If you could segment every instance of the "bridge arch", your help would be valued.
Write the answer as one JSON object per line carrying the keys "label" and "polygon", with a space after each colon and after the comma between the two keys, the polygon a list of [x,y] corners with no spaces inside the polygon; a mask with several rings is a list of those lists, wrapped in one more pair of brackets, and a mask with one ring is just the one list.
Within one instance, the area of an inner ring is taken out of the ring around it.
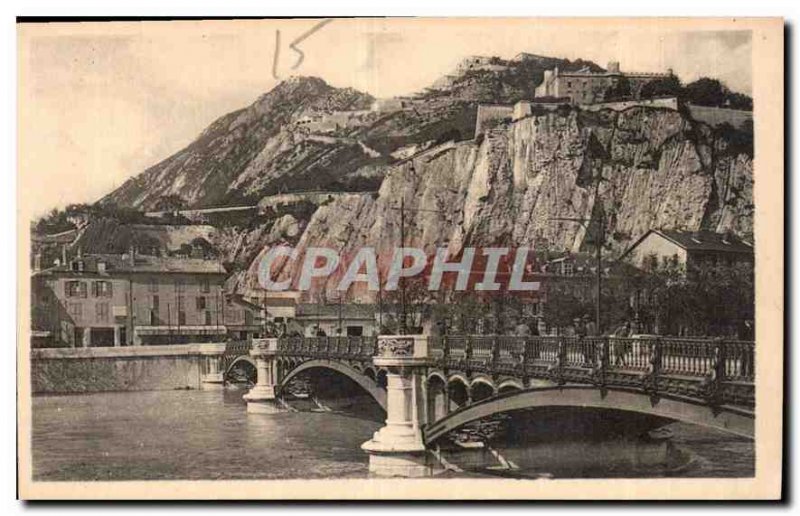
{"label": "bridge arch", "polygon": [[671,395],[664,395],[654,402],[648,394],[630,389],[612,388],[602,392],[594,386],[562,386],[560,387],[543,387],[501,394],[461,408],[439,420],[431,423],[425,430],[425,443],[429,444],[451,431],[473,421],[499,413],[539,407],[574,407],[608,409],[646,414],[717,429],[723,431],[752,439],[754,435],[754,414],[746,410],[733,408],[717,410],[698,401]]}
{"label": "bridge arch", "polygon": [[453,375],[448,378],[448,380],[446,384],[449,400],[458,407],[463,407],[469,404],[470,398],[470,385],[468,380],[463,375]]}
{"label": "bridge arch", "polygon": [[469,385],[470,400],[477,402],[487,399],[497,394],[497,391],[494,382],[488,377],[482,375],[473,378]]}
{"label": "bridge arch", "polygon": [[383,368],[378,368],[375,375],[375,381],[378,387],[384,389],[387,387],[387,370]]}
{"label": "bridge arch", "polygon": [[509,392],[519,391],[526,390],[522,382],[512,379],[508,379],[500,383],[497,388],[497,394],[503,394]]}
{"label": "bridge arch", "polygon": [[447,393],[447,383],[446,378],[440,373],[434,372],[429,374],[425,382],[425,386],[427,418],[428,421],[433,421],[445,417],[449,410],[449,401]]}
{"label": "bridge arch", "polygon": [[245,363],[250,365],[255,376],[254,377],[257,381],[257,367],[255,361],[248,355],[240,355],[230,360],[224,368],[223,373],[223,377],[225,381],[229,381],[230,374],[233,370],[238,364]]}
{"label": "bridge arch", "polygon": [[256,364],[254,360],[248,355],[241,355],[233,359],[227,366],[225,370],[226,374],[232,370],[234,366],[242,362],[248,363],[254,368],[256,368]]}
{"label": "bridge arch", "polygon": [[427,383],[429,383],[435,379],[439,379],[442,383],[447,384],[447,379],[443,373],[437,370],[429,373],[425,379]]}
{"label": "bridge arch", "polygon": [[281,389],[285,387],[294,377],[303,372],[315,368],[321,368],[335,371],[347,377],[356,383],[363,389],[386,411],[386,391],[380,388],[376,382],[348,365],[341,362],[322,359],[316,359],[304,362],[288,372],[281,378],[280,385]]}

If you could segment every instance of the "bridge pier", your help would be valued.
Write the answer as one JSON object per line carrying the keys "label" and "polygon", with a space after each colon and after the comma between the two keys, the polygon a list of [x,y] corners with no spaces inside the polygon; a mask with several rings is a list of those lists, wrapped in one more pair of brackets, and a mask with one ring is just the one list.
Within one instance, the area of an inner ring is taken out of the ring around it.
{"label": "bridge pier", "polygon": [[427,338],[421,335],[378,336],[378,353],[373,359],[374,366],[387,368],[387,390],[386,407],[387,415],[385,426],[376,432],[371,440],[363,444],[362,448],[369,454],[369,472],[377,476],[422,477],[428,476],[433,472],[424,442],[421,428],[425,421],[425,405],[423,387],[424,368],[427,362]]}
{"label": "bridge pier", "polygon": [[255,340],[250,354],[256,362],[257,376],[257,383],[243,398],[247,403],[247,412],[252,413],[273,413],[283,411],[277,397],[277,388],[278,380],[276,376],[276,357],[278,350],[278,339],[274,338]]}
{"label": "bridge pier", "polygon": [[225,343],[215,343],[211,344],[203,344],[200,352],[203,362],[201,365],[202,369],[201,379],[200,383],[203,390],[219,390],[224,389],[224,372],[222,369],[222,361],[226,346]]}

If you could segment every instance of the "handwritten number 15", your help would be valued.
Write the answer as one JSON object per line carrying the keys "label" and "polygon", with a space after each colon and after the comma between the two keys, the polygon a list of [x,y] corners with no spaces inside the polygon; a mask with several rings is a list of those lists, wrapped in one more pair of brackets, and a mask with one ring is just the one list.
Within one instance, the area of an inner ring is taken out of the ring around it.
{"label": "handwritten number 15", "polygon": [[[319,22],[310,29],[291,42],[289,47],[298,54],[296,63],[292,66],[292,70],[296,70],[301,64],[305,57],[305,53],[299,48],[299,44],[329,23],[333,21],[333,19],[326,19]],[[278,79],[277,69],[280,58],[280,43],[281,35],[280,30],[276,30],[275,52],[274,57],[272,71],[273,78]]]}

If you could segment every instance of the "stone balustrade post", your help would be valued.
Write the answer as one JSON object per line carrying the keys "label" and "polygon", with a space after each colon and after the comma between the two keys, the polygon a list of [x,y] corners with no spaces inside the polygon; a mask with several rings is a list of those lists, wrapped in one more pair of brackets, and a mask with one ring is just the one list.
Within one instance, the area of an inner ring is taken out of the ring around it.
{"label": "stone balustrade post", "polygon": [[384,426],[376,432],[371,440],[363,444],[362,448],[369,454],[369,472],[377,476],[422,477],[430,475],[432,469],[423,439],[421,427],[425,419],[422,383],[424,376],[424,369],[429,360],[427,337],[422,335],[386,335],[378,337],[377,353],[372,360],[376,367],[383,367],[387,369],[387,399],[386,404],[387,418]]}
{"label": "stone balustrade post", "polygon": [[225,342],[221,343],[215,343],[199,344],[199,353],[201,357],[201,389],[206,390],[220,390],[224,388],[224,377],[225,371],[222,370],[222,360],[226,347]]}
{"label": "stone balustrade post", "polygon": [[283,410],[278,402],[276,388],[277,381],[275,367],[278,344],[278,338],[268,338],[264,339],[255,339],[250,354],[256,362],[257,376],[257,383],[243,398],[247,403],[247,412],[252,413],[275,413]]}

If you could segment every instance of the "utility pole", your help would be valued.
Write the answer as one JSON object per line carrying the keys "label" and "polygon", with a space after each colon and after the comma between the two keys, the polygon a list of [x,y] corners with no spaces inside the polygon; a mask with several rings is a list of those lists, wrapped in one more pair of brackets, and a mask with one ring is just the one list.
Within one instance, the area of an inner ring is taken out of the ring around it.
{"label": "utility pole", "polygon": [[[407,316],[406,293],[404,278],[400,278],[401,296],[401,309],[402,311],[400,333],[404,336],[407,332]],[[401,197],[400,210],[400,246],[401,248],[405,247],[405,214],[404,197]]]}
{"label": "utility pole", "polygon": [[339,296],[338,297],[338,336],[342,336],[342,319],[343,297],[343,293],[340,292]]}
{"label": "utility pole", "polygon": [[261,336],[265,338],[267,337],[267,296],[266,291],[261,299],[262,306],[264,307],[264,314],[261,318],[261,325],[264,329],[264,334]]}
{"label": "utility pole", "polygon": [[381,333],[383,326],[383,311],[382,288],[382,281],[380,275],[380,266],[378,269],[379,282],[378,287],[378,323],[379,321],[378,332]]}
{"label": "utility pole", "polygon": [[181,295],[179,287],[176,281],[174,288],[176,294],[177,318],[177,337],[180,342],[181,339],[181,316],[180,318],[181,310]]}
{"label": "utility pole", "polygon": [[169,341],[170,344],[173,344],[173,335],[171,321],[171,315],[170,304],[168,303],[166,304],[167,312],[167,321]]}
{"label": "utility pole", "polygon": [[[406,236],[405,233],[405,215],[406,211],[415,212],[425,212],[441,214],[445,214],[444,211],[438,210],[415,208],[409,209],[405,207],[404,197],[401,198],[399,207],[390,207],[389,209],[400,211],[400,246],[401,248],[405,247]],[[408,332],[407,323],[407,310],[406,291],[404,278],[400,277],[399,280],[399,284],[401,292],[401,315],[400,334],[404,335]],[[412,171],[414,170],[412,164]]]}
{"label": "utility pole", "polygon": [[[601,321],[601,303],[602,281],[602,248],[605,243],[605,215],[604,211],[600,211],[599,218],[595,219],[560,217],[553,217],[549,220],[578,222],[587,229],[593,224],[597,225],[596,234],[596,283],[595,316],[596,330],[598,334],[602,334]],[[599,200],[599,185],[602,177],[598,177],[595,183],[595,189],[594,202],[596,207]]]}

